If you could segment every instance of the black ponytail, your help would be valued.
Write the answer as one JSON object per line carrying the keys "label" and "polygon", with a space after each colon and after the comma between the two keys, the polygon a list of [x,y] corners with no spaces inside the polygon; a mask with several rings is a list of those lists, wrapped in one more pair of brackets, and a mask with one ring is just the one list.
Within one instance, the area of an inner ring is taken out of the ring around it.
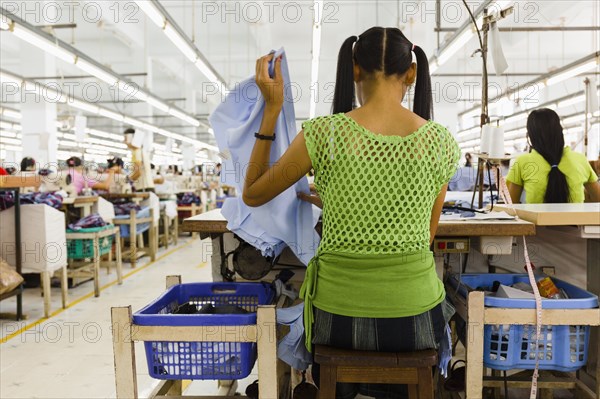
{"label": "black ponytail", "polygon": [[354,107],[355,92],[354,88],[353,55],[353,45],[359,38],[355,36],[351,36],[345,40],[340,49],[338,59],[337,71],[333,105],[333,113],[347,112],[351,111]]}
{"label": "black ponytail", "polygon": [[569,202],[570,198],[569,189],[565,175],[559,170],[557,166],[560,162],[563,154],[564,146],[564,136],[559,116],[551,109],[544,108],[530,112],[527,122],[527,133],[532,148],[536,150],[552,167],[548,176],[548,183],[544,198],[544,203],[564,203]]}
{"label": "black ponytail", "polygon": [[427,56],[422,49],[412,44],[398,28],[391,28],[373,27],[362,33],[359,37],[353,36],[345,40],[341,47],[339,54],[333,108],[333,113],[347,112],[353,109],[355,104],[353,67],[355,63],[366,73],[370,74],[380,71],[386,76],[395,75],[404,75],[412,64],[412,52],[414,51],[417,63],[417,72],[413,112],[425,119],[433,119],[433,107],[431,85]]}
{"label": "black ponytail", "polygon": [[416,57],[417,71],[417,75],[413,108],[413,112],[425,119],[428,120],[433,118],[433,106],[431,82],[428,63],[428,59],[424,51],[420,47],[415,45],[413,50]]}

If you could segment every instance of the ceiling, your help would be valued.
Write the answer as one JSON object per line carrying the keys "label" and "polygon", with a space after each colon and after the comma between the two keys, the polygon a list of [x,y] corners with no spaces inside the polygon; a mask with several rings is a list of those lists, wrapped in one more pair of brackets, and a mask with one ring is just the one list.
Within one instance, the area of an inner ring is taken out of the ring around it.
{"label": "ceiling", "polygon": [[[374,25],[399,27],[415,43],[432,57],[439,45],[436,24],[436,1],[325,1],[318,84],[311,89],[312,1],[284,2],[241,1],[237,2],[187,1],[168,1],[160,2],[230,86],[253,74],[255,59],[273,49],[285,46],[292,80],[297,90],[295,106],[298,119],[308,119],[310,91],[317,90],[317,115],[330,113],[337,54],[340,45],[346,37],[358,34]],[[220,95],[206,95],[208,81],[168,39],[132,2],[108,1],[79,1],[74,8],[64,1],[40,2],[0,1],[0,6],[13,10],[21,18],[35,25],[76,24],[76,28],[51,29],[51,33],[119,74],[135,74],[131,80],[203,121],[220,101]],[[509,67],[505,76],[490,75],[490,96],[501,90],[532,80],[536,74],[542,74],[600,50],[600,31],[551,31],[531,32],[500,32]],[[170,130],[214,144],[214,137],[203,127],[195,128],[141,103],[119,102],[115,92],[95,79],[72,78],[84,72],[57,59],[55,75],[50,76],[43,62],[36,63],[25,57],[25,53],[37,54],[42,51],[4,31],[0,33],[0,68],[29,77],[48,77],[61,85],[77,82],[74,95],[82,96],[81,88],[90,82],[102,86],[100,101],[104,106],[136,116]],[[454,130],[461,128],[456,114],[479,101],[481,93],[481,58],[470,56],[478,46],[473,38],[451,59],[437,70],[433,79],[435,109],[440,121]],[[513,14],[499,23],[501,28],[521,28],[598,27],[600,23],[600,7],[597,1],[515,1]],[[461,1],[441,0],[441,28],[459,28],[469,18]],[[570,79],[539,94],[541,102],[583,90],[581,79]],[[101,117],[90,117],[91,126],[115,133],[123,129],[118,123]],[[446,31],[438,34],[441,43],[454,33]],[[3,106],[19,110],[19,101],[8,103]],[[468,1],[473,11],[482,2]],[[48,3],[61,6],[59,14]]]}

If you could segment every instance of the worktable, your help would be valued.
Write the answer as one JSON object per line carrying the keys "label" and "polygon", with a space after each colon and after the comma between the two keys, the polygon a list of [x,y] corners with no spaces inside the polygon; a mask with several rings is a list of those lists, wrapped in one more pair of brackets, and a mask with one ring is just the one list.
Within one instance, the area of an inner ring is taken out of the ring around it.
{"label": "worktable", "polygon": [[[520,218],[543,228],[542,226],[562,226],[563,231],[571,230],[574,235],[586,240],[587,261],[586,261],[587,291],[600,295],[600,203],[581,203],[575,204],[566,203],[562,204],[512,204],[513,211],[508,205],[496,206],[510,214],[515,214]],[[596,397],[600,397],[600,349],[598,333],[598,328],[592,328],[589,348],[592,349],[589,354],[587,370],[580,372],[581,378],[595,391]],[[595,320],[593,325],[600,325],[600,316],[595,314]]]}
{"label": "worktable", "polygon": [[79,196],[77,197],[69,197],[64,199],[62,203],[63,207],[71,206],[74,208],[80,209],[80,217],[82,218],[90,215],[93,205],[98,202],[98,196]]}
{"label": "worktable", "polygon": [[149,198],[149,192],[137,192],[135,193],[109,193],[101,194],[102,197],[109,201],[119,199],[125,199],[135,203],[139,205],[140,202],[144,200]]}
{"label": "worktable", "polygon": [[[199,233],[202,239],[210,237],[212,241],[212,252],[211,260],[214,280],[219,281],[222,277],[220,272],[222,256],[235,248],[235,239],[232,234],[227,228],[227,222],[219,208],[184,220],[182,226],[183,231]],[[490,236],[495,237],[528,236],[535,235],[536,229],[535,224],[522,220],[490,220],[484,221],[466,220],[464,221],[440,221],[436,237],[479,237]],[[295,279],[303,279],[304,274],[301,267],[296,274]],[[287,259],[286,264],[292,263]],[[296,260],[297,265],[302,265]]]}
{"label": "worktable", "polygon": [[[510,236],[535,235],[535,225],[529,222],[512,220],[513,221],[466,221],[440,221],[436,235],[453,237],[458,236]],[[185,232],[199,232],[202,238],[206,238],[211,234],[220,234],[228,232],[227,225],[227,221],[222,215],[220,209],[215,209],[208,212],[185,219],[182,228]]]}

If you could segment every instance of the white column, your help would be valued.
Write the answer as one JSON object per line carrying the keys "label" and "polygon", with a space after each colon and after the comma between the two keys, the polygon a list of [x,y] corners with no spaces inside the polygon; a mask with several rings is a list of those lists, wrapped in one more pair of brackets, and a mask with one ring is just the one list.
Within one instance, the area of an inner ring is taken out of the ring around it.
{"label": "white column", "polygon": [[[34,158],[41,168],[56,163],[58,146],[56,122],[57,118],[57,103],[49,102],[39,95],[24,91],[22,97],[22,103],[21,107],[22,117],[21,123],[22,127],[23,157],[29,156]],[[33,46],[22,41],[21,46],[21,68],[19,73],[25,77],[34,76],[56,76],[56,58]],[[57,88],[57,82],[43,81],[53,88]]]}

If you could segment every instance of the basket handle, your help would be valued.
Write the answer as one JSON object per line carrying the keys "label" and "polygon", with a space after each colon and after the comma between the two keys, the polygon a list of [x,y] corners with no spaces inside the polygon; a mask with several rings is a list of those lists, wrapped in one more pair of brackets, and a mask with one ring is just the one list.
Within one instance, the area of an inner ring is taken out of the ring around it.
{"label": "basket handle", "polygon": [[235,284],[232,284],[223,283],[219,284],[214,284],[211,288],[212,292],[216,294],[220,294],[237,293],[239,286]]}

